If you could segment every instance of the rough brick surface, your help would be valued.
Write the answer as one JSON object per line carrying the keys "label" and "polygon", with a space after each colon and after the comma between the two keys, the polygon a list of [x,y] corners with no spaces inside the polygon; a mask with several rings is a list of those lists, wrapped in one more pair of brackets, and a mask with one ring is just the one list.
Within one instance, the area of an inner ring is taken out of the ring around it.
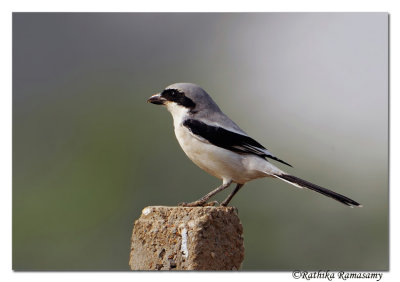
{"label": "rough brick surface", "polygon": [[141,216],[134,224],[131,245],[130,259],[129,264],[132,270],[235,270],[239,269],[244,258],[244,250],[242,232],[243,230],[235,208],[231,207],[177,207],[151,206],[143,209]]}

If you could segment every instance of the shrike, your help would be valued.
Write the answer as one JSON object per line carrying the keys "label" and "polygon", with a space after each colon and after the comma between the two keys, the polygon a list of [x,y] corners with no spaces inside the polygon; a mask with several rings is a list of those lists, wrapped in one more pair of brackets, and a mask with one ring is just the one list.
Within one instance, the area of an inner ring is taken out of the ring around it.
{"label": "shrike", "polygon": [[228,187],[231,183],[236,183],[235,190],[220,204],[226,207],[233,197],[245,183],[258,178],[267,177],[275,177],[300,188],[307,188],[332,198],[350,207],[362,205],[347,197],[294,176],[288,174],[268,161],[269,158],[289,166],[291,165],[275,156],[259,143],[250,137],[229,118],[224,114],[208,94],[200,87],[191,83],[177,83],[169,86],[161,92],[150,97],[147,102],[159,105],[164,105],[173,116],[174,129],[177,140],[185,153],[195,164],[210,174],[222,180],[222,185],[207,194],[198,200],[191,203],[183,203],[182,206],[204,206],[211,197]]}

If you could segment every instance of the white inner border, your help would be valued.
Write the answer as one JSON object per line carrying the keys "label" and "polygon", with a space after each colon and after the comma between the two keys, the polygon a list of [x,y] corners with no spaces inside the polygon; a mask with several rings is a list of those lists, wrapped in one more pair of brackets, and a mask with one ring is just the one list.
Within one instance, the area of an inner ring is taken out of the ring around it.
{"label": "white inner border", "polygon": [[0,242],[1,246],[0,276],[2,281],[70,281],[74,279],[92,279],[97,282],[118,279],[117,281],[151,281],[155,279],[161,279],[165,282],[180,279],[190,279],[196,281],[213,281],[229,279],[229,281],[242,281],[246,279],[254,279],[258,281],[295,281],[290,272],[247,272],[243,273],[211,272],[172,273],[126,272],[13,272],[11,261],[11,228],[12,224],[11,209],[11,135],[12,131],[11,122],[12,111],[11,78],[12,62],[11,51],[12,29],[12,12],[152,12],[247,12],[251,11],[260,12],[389,12],[390,16],[390,83],[390,125],[390,177],[390,271],[385,273],[381,281],[398,281],[400,274],[399,255],[399,221],[397,217],[399,210],[398,204],[400,187],[398,172],[399,164],[393,160],[399,159],[399,113],[398,108],[400,95],[398,77],[399,57],[395,50],[400,50],[399,41],[399,2],[394,0],[324,0],[313,0],[245,1],[218,1],[214,0],[190,1],[163,1],[159,0],[147,1],[126,1],[120,0],[106,1],[102,0],[94,1],[71,0],[67,1],[34,1],[2,0],[0,6],[0,26],[2,42],[0,56],[1,77],[0,118],[2,134],[1,143],[1,196],[1,217],[2,229]]}

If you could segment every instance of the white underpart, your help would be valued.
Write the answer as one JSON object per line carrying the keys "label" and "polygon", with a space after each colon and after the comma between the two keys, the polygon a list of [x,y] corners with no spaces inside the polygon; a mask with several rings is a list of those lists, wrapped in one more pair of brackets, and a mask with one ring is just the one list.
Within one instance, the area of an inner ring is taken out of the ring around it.
{"label": "white underpart", "polygon": [[189,110],[188,109],[173,102],[168,102],[167,101],[166,106],[168,110],[172,114],[174,122],[174,126],[175,128],[181,124],[188,115]]}
{"label": "white underpart", "polygon": [[182,125],[183,121],[189,117],[189,110],[172,102],[168,102],[166,105],[173,117],[175,134],[180,145],[185,153],[194,163],[207,172],[212,175],[223,180],[224,184],[230,181],[243,184],[254,179],[282,174],[284,172],[264,159],[252,154],[239,154],[219,147],[209,143],[205,139],[191,133],[190,130]]}

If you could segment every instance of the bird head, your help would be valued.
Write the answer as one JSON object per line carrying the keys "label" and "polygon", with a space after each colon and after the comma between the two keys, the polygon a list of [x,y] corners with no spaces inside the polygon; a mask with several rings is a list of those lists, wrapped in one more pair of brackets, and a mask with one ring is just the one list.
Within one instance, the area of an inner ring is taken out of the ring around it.
{"label": "bird head", "polygon": [[147,101],[153,104],[166,106],[173,116],[190,113],[192,114],[196,113],[200,111],[204,111],[213,109],[219,111],[218,107],[209,95],[202,88],[195,84],[189,83],[175,83],[167,87],[159,93],[152,95]]}

